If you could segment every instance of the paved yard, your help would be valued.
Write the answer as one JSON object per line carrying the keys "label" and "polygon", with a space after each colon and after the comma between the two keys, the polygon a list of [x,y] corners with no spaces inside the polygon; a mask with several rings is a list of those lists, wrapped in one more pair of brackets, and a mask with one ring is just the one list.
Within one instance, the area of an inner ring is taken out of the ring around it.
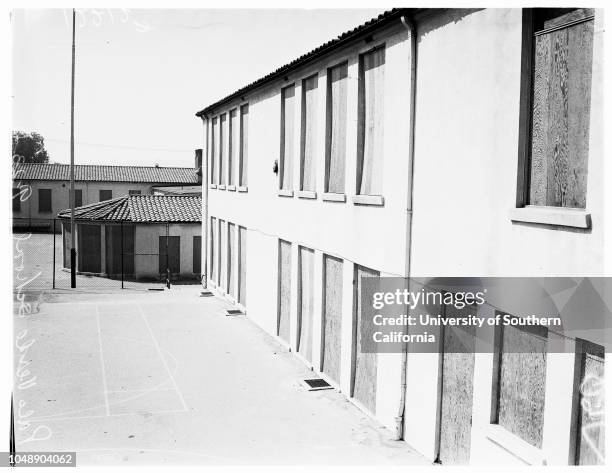
{"label": "paved yard", "polygon": [[298,382],[312,374],[295,358],[244,316],[224,317],[225,302],[215,298],[199,298],[195,287],[186,286],[161,293],[119,293],[115,295],[56,294],[39,306],[40,312],[27,316],[15,315],[17,386],[15,390],[17,451],[47,450],[78,451],[78,464],[142,464],[146,463],[229,464],[425,464],[424,460],[404,443],[391,440],[392,433],[373,422],[335,391],[307,392]]}

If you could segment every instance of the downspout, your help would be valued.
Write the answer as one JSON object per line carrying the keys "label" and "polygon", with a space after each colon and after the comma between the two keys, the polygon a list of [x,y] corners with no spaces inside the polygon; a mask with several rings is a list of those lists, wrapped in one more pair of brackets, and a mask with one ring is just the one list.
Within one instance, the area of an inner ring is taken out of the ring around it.
{"label": "downspout", "polygon": [[[417,27],[413,18],[406,15],[402,15],[400,21],[409,32],[411,49],[410,92],[410,116],[409,145],[408,156],[409,160],[408,167],[408,185],[406,211],[406,243],[405,278],[407,289],[410,290],[411,260],[411,252],[412,246],[411,242],[412,234],[413,202],[413,186],[415,127],[416,110],[417,74],[417,44],[418,40],[417,35]],[[407,380],[408,342],[406,342],[402,350],[400,399],[396,419],[396,440],[402,440],[404,435]]]}

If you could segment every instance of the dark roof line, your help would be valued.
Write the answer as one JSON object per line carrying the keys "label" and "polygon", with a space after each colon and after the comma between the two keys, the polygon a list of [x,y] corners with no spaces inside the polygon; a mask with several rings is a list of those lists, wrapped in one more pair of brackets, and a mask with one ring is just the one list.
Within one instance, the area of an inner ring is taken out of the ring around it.
{"label": "dark roof line", "polygon": [[408,12],[415,12],[420,9],[394,8],[383,13],[359,26],[340,35],[336,38],[325,43],[261,78],[241,88],[229,95],[199,111],[195,115],[199,117],[205,116],[214,109],[221,105],[242,95],[248,91],[253,89],[307,63],[352,40],[361,35],[363,35],[384,25],[395,19],[400,17]]}

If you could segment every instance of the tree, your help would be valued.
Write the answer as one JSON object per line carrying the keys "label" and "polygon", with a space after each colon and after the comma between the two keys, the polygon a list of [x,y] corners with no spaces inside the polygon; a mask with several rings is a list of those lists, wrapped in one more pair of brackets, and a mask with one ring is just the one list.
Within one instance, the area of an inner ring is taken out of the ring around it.
{"label": "tree", "polygon": [[49,157],[44,145],[44,140],[43,136],[35,132],[28,133],[21,131],[13,131],[12,140],[12,148],[13,162],[30,163],[49,163]]}

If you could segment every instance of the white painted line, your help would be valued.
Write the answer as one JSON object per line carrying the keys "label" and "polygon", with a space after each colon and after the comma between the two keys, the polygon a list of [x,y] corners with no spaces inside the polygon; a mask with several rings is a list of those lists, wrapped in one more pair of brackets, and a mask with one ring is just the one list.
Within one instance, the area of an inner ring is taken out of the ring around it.
{"label": "white painted line", "polygon": [[[140,412],[129,412],[127,413],[121,413],[106,415],[78,416],[71,416],[48,418],[36,418],[28,419],[27,422],[38,422],[61,421],[93,419],[112,417],[141,416],[144,414]],[[148,414],[155,415],[167,414],[182,413],[188,412],[188,410],[184,410],[176,410],[146,411],[142,411]]]}
{"label": "white painted line", "polygon": [[160,392],[173,391],[176,389],[174,388],[154,388],[150,389],[144,388],[142,389],[119,390],[115,390],[105,391],[109,394],[126,393],[124,394],[137,393],[147,393]]}
{"label": "white painted line", "polygon": [[107,385],[105,367],[103,351],[101,334],[100,319],[98,310],[98,306],[96,304],[95,308],[97,327],[98,336],[99,344],[100,358],[102,374],[103,382],[103,388],[105,400],[106,411],[106,415],[110,417],[110,407],[108,397],[108,389]]}
{"label": "white painted line", "polygon": [[184,409],[188,411],[188,409],[183,396],[177,385],[175,380],[162,353],[162,351],[149,323],[140,304],[136,304],[143,320],[148,329],[151,336],[153,342],[158,352],[163,364],[174,387],[181,402]]}

